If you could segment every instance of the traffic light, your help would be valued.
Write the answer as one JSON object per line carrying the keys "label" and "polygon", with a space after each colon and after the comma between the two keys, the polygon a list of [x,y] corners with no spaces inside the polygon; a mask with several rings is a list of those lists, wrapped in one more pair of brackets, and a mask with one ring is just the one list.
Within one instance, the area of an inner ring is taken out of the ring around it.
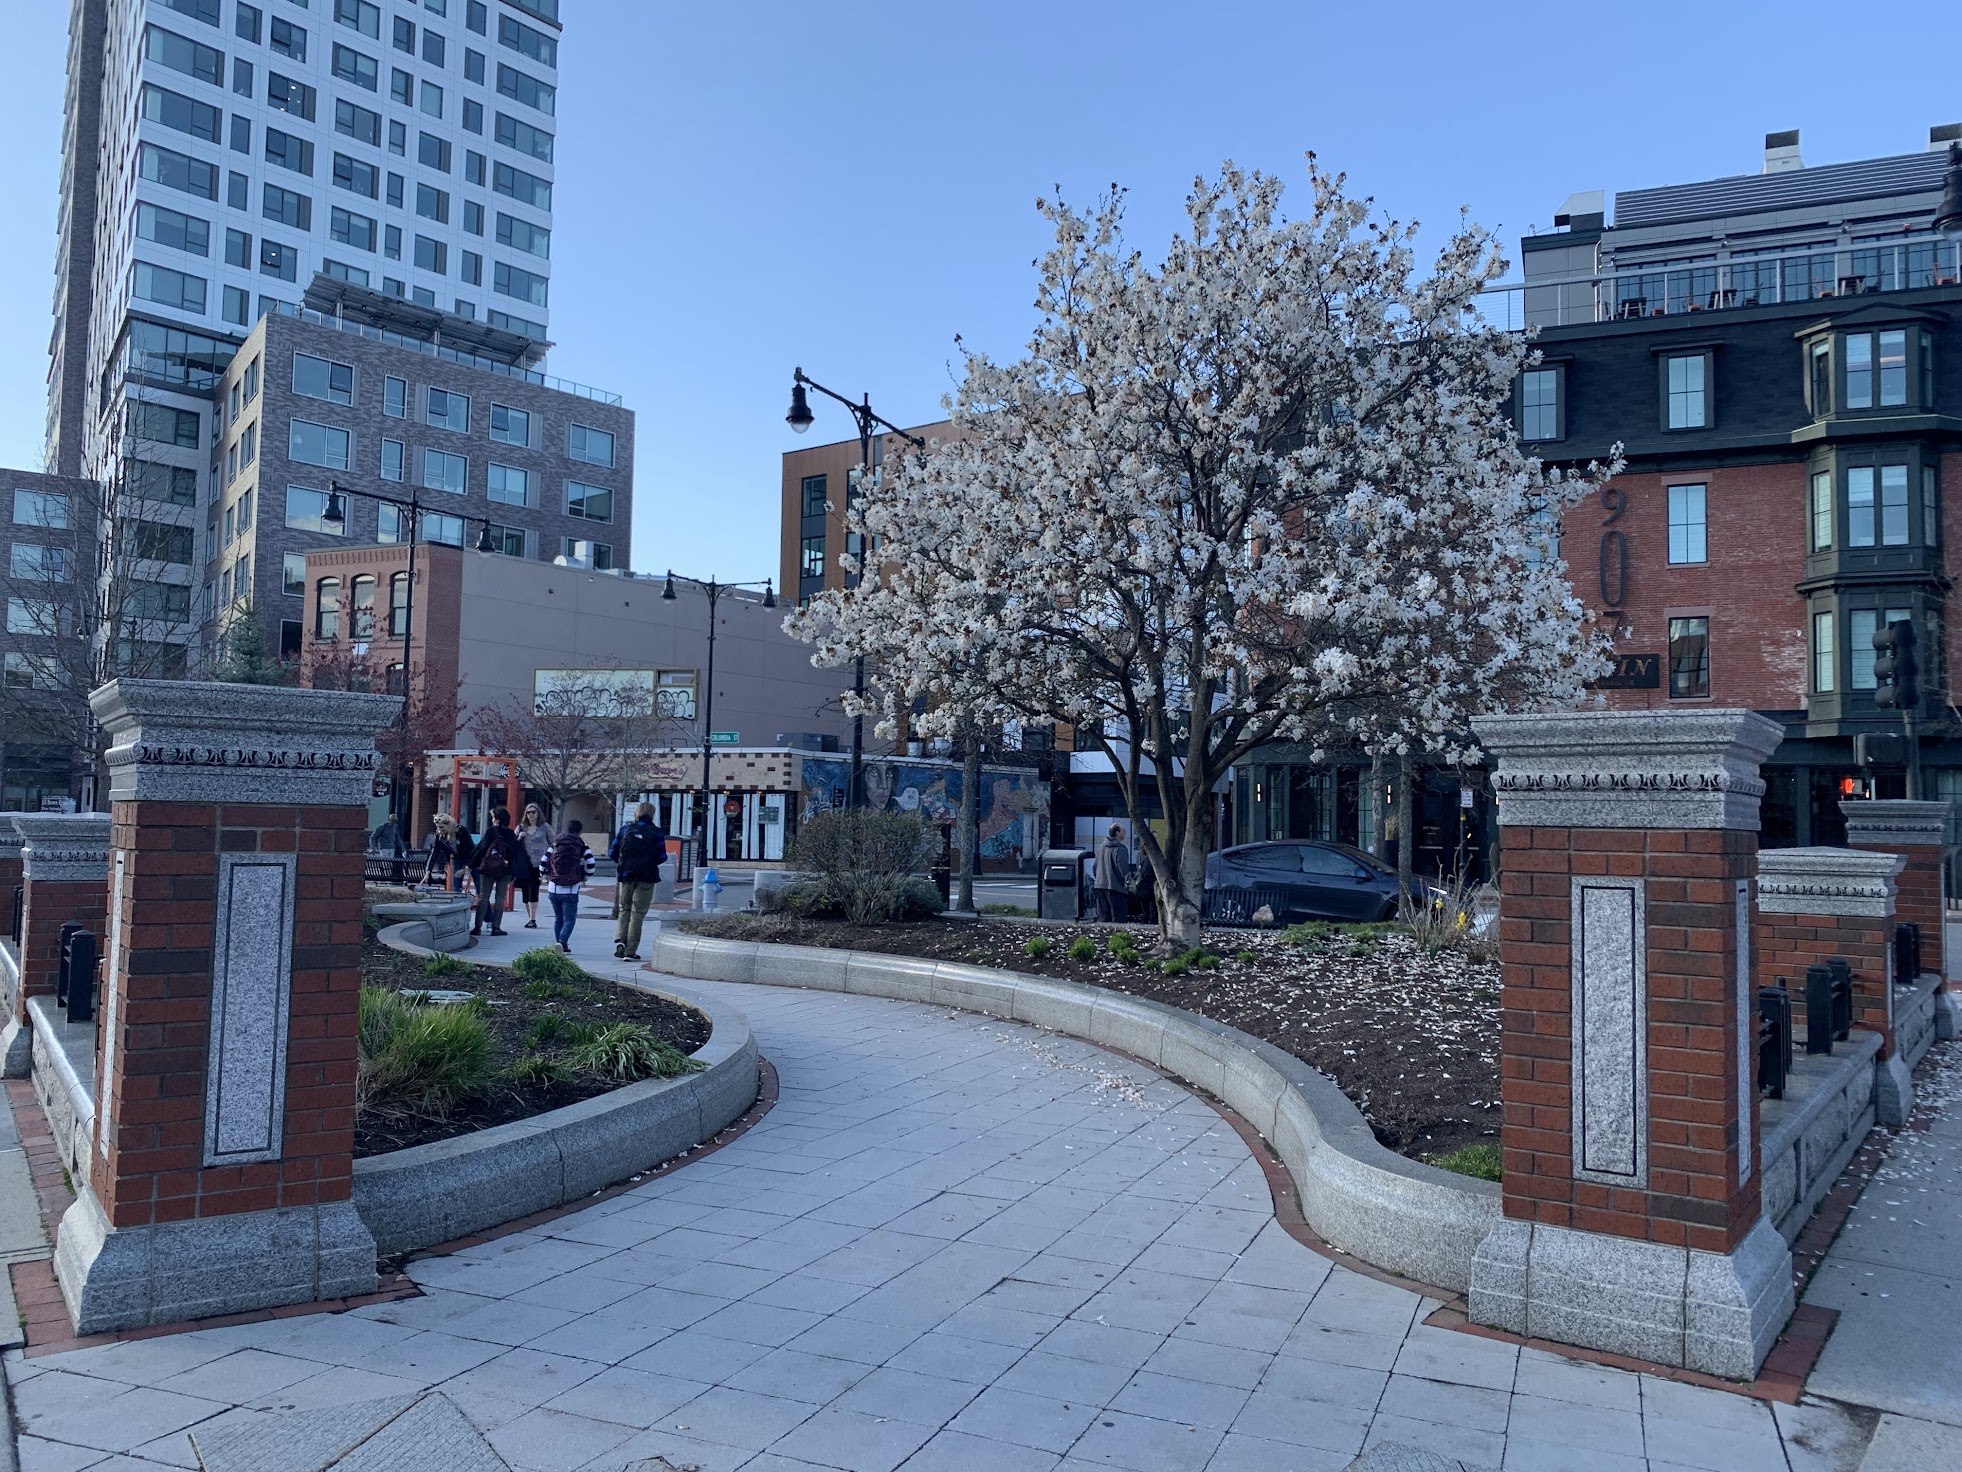
{"label": "traffic light", "polygon": [[1877,629],[1872,638],[1876,654],[1873,667],[1876,705],[1911,711],[1919,706],[1914,626],[1910,620],[1897,620]]}

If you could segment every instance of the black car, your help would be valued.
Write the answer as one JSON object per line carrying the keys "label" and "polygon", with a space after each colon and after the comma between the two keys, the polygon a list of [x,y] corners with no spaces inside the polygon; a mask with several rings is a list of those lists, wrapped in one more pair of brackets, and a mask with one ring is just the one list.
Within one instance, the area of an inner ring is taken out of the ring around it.
{"label": "black car", "polygon": [[[1366,852],[1336,842],[1300,841],[1255,842],[1210,853],[1206,868],[1207,911],[1224,919],[1253,920],[1253,911],[1263,904],[1273,910],[1272,923],[1285,924],[1317,919],[1353,922],[1393,920],[1399,911],[1397,873]],[[1412,880],[1412,901],[1422,904],[1429,890],[1421,881]]]}

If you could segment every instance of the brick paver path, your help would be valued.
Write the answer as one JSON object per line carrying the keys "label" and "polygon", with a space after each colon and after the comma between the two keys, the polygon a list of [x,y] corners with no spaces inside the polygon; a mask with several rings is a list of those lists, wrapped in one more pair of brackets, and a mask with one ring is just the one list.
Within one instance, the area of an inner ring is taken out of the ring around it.
{"label": "brick paver path", "polygon": [[[782,1081],[777,1108],[721,1153],[555,1221],[410,1268],[427,1296],[354,1310],[188,1333],[9,1362],[26,1472],[197,1466],[185,1433],[203,1421],[269,1414],[441,1389],[513,1467],[535,1472],[695,1465],[703,1472],[790,1472],[794,1469],[1200,1472],[1320,1472],[1382,1439],[1434,1448],[1492,1468],[1807,1470],[1845,1465],[1846,1425],[1826,1406],[1790,1408],[1564,1359],[1420,1323],[1436,1302],[1341,1268],[1282,1233],[1249,1149],[1213,1110],[1178,1087],[1096,1048],[1007,1023],[879,999],[687,981],[746,1012]],[[595,971],[610,971],[610,927],[585,919],[574,948]],[[515,931],[496,954],[537,938]]]}

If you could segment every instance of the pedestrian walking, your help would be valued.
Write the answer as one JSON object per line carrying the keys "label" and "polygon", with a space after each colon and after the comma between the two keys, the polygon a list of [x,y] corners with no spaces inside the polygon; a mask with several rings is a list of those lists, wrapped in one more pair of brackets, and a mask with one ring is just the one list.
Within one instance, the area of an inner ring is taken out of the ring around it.
{"label": "pedestrian walking", "polygon": [[554,831],[543,819],[538,803],[526,804],[518,834],[524,848],[527,860],[526,870],[520,881],[520,892],[527,914],[525,928],[537,928],[542,873],[547,856],[556,838]]}
{"label": "pedestrian walking", "polygon": [[1131,862],[1130,852],[1124,841],[1124,831],[1121,825],[1113,824],[1109,829],[1105,840],[1097,851],[1093,874],[1093,891],[1100,918],[1108,922],[1125,922],[1129,917],[1127,878]]}
{"label": "pedestrian walking", "polygon": [[454,837],[455,825],[448,817],[437,817],[427,847],[423,883],[425,887],[440,887],[447,890],[451,887],[451,870],[455,855]]}
{"label": "pedestrian walking", "polygon": [[570,819],[565,830],[555,841],[546,862],[546,890],[553,910],[555,940],[563,952],[570,954],[569,940],[576,922],[581,886],[594,872],[596,859],[582,836],[582,822]]}
{"label": "pedestrian walking", "polygon": [[617,916],[615,954],[617,959],[640,960],[638,952],[646,915],[666,857],[667,836],[656,823],[653,803],[642,800],[636,808],[633,822],[618,836],[612,848],[617,870]]}
{"label": "pedestrian walking", "polygon": [[478,935],[488,920],[492,936],[503,936],[502,917],[509,900],[513,884],[528,863],[523,844],[511,827],[509,809],[499,807],[493,810],[491,826],[476,845],[473,866],[478,882],[479,901],[471,934]]}

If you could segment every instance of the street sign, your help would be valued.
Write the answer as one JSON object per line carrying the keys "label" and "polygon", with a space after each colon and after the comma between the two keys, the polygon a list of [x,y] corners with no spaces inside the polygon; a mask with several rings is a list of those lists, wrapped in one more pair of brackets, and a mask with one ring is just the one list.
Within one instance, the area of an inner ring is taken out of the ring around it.
{"label": "street sign", "polygon": [[709,738],[710,744],[719,745],[738,745],[740,740],[740,733],[733,731],[715,731],[710,733]]}

